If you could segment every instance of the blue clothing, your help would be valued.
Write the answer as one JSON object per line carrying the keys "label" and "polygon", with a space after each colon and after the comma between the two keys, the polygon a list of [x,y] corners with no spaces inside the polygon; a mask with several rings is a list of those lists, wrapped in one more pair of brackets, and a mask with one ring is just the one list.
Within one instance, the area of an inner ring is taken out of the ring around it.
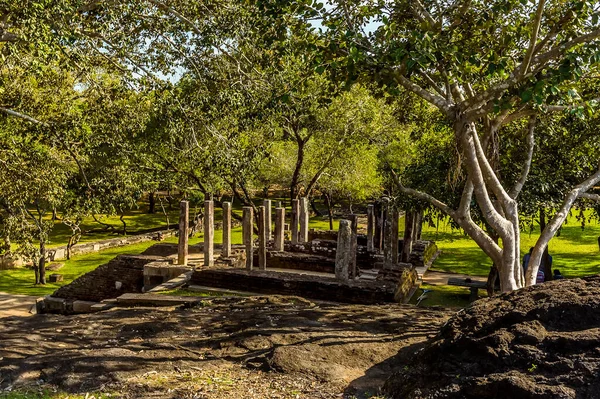
{"label": "blue clothing", "polygon": [[536,284],[539,284],[544,282],[545,280],[545,273],[541,270],[539,270],[536,277]]}
{"label": "blue clothing", "polygon": [[532,254],[528,253],[523,257],[523,268],[524,272],[526,272],[528,267],[528,265],[531,255]]}

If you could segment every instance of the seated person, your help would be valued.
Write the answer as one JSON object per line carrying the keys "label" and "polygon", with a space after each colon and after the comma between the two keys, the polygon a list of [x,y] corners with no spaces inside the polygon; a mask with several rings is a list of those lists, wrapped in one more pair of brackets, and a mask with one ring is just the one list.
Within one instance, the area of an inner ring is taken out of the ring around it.
{"label": "seated person", "polygon": [[540,268],[537,273],[536,280],[536,284],[539,284],[544,282],[545,280],[545,274],[541,268]]}

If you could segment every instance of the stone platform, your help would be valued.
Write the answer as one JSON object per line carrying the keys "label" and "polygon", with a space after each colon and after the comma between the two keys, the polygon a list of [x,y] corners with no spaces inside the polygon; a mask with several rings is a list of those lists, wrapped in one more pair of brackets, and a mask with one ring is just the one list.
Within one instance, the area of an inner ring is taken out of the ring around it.
{"label": "stone platform", "polygon": [[402,295],[405,290],[405,286],[412,286],[413,282],[410,278],[398,284],[388,281],[377,280],[373,281],[361,280],[354,280],[344,283],[336,280],[334,276],[328,277],[321,273],[317,275],[283,272],[237,269],[204,269],[193,272],[190,284],[222,289],[246,291],[261,294],[269,294],[290,295],[319,300],[358,304],[371,304],[397,302],[401,302],[403,298],[398,298],[396,294]]}

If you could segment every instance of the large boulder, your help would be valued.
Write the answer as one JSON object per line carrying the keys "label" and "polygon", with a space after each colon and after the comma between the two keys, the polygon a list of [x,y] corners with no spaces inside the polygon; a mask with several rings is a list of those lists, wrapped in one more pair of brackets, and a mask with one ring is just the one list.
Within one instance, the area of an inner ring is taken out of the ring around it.
{"label": "large boulder", "polygon": [[390,377],[386,383],[385,390],[392,398],[541,398],[600,398],[600,275],[591,278],[553,281],[513,292],[477,301],[470,307],[454,316],[441,330],[440,334],[426,345],[409,363]]}

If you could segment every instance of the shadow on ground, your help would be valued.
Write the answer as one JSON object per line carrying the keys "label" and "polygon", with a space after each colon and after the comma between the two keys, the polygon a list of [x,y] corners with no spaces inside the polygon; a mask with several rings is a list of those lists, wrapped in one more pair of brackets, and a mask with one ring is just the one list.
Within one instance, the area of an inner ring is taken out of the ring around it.
{"label": "shadow on ground", "polygon": [[[194,308],[160,309],[147,308],[119,309],[95,314],[74,316],[43,315],[27,318],[7,318],[0,334],[0,388],[42,383],[66,392],[86,392],[94,390],[130,393],[131,397],[192,397],[200,392],[206,398],[247,397],[334,398],[341,394],[361,396],[378,390],[384,379],[403,359],[398,353],[409,353],[429,337],[434,336],[450,315],[449,311],[398,305],[365,306],[361,305],[317,304],[300,298],[272,297],[216,299]],[[251,391],[258,396],[247,396]]]}

